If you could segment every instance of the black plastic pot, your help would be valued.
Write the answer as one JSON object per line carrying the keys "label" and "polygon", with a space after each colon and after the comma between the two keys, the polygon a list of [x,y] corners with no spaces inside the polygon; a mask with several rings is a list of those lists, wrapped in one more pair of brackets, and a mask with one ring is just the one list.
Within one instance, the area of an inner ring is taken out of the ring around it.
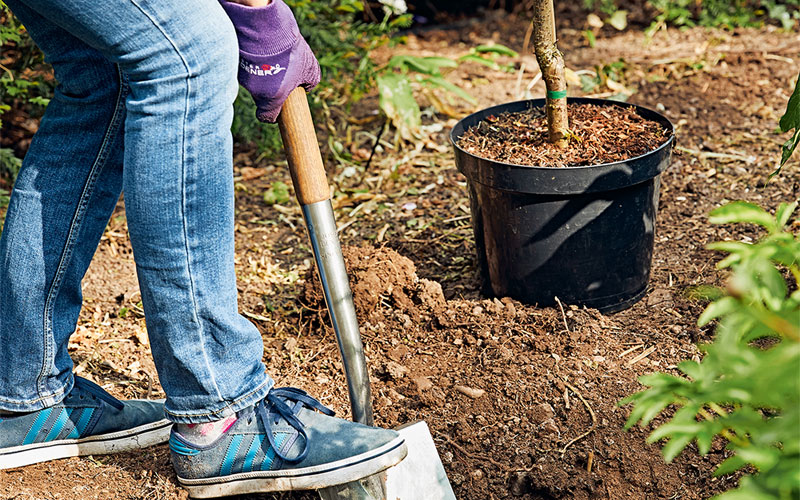
{"label": "black plastic pot", "polygon": [[569,103],[589,103],[601,105],[634,107],[641,117],[661,123],[669,132],[667,142],[655,150],[625,161],[591,166],[558,168],[512,165],[472,155],[458,146],[458,139],[467,129],[489,116],[544,106],[544,99],[512,102],[484,109],[459,121],[451,132],[457,167],[467,178],[470,192],[472,219],[484,292],[490,295],[511,297],[526,303],[546,306],[555,304],[556,296],[561,302],[597,308],[603,312],[615,312],[631,306],[645,294],[650,272],[661,174],[669,164],[674,137],[672,124],[663,116],[646,108],[626,103],[586,98],[570,98]]}

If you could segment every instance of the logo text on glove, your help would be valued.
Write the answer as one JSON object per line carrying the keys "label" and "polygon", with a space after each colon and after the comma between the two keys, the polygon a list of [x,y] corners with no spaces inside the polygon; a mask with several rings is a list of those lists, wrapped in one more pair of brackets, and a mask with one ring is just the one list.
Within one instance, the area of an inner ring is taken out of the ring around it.
{"label": "logo text on glove", "polygon": [[287,69],[279,64],[272,65],[268,64],[264,64],[258,65],[250,63],[242,58],[240,61],[240,67],[250,74],[258,76],[268,76],[275,75],[282,71]]}

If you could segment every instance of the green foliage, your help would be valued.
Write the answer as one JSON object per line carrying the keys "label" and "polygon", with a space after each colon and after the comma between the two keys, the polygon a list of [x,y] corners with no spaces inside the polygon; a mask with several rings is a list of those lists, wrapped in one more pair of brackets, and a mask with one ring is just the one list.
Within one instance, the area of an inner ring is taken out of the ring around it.
{"label": "green foliage", "polygon": [[[13,151],[9,148],[0,148],[0,177],[9,179],[11,183],[15,180],[21,166],[21,160],[14,155]],[[0,227],[4,223],[5,211],[10,200],[10,193],[6,190],[0,187]]]}
{"label": "green foliage", "polygon": [[0,176],[9,179],[13,182],[16,178],[22,163],[20,159],[15,156],[13,150],[9,148],[0,148]]}
{"label": "green foliage", "polygon": [[243,87],[239,87],[239,92],[234,105],[234,115],[231,129],[237,143],[255,145],[259,153],[266,156],[274,156],[282,147],[282,141],[276,125],[263,123],[257,120],[255,104],[250,94]]}
{"label": "green foliage", "polygon": [[[735,27],[760,26],[767,22],[780,24],[783,29],[790,30],[794,28],[800,16],[800,0],[647,0],[648,5],[658,13],[647,31],[651,33],[665,24],[680,27],[704,26],[709,27]],[[608,16],[608,24],[624,26],[624,15],[618,4],[623,3],[616,0],[582,0],[585,11],[599,12]]]}
{"label": "green foliage", "polygon": [[[392,57],[386,65],[377,71],[376,81],[379,95],[379,105],[381,109],[397,130],[400,138],[411,141],[420,136],[421,118],[421,111],[415,96],[414,87],[431,90],[441,89],[470,103],[475,104],[476,100],[461,88],[445,79],[443,71],[457,67],[462,62],[475,62],[496,70],[509,69],[497,63],[496,58],[500,56],[516,57],[517,53],[507,47],[498,44],[477,46],[455,60],[444,57],[419,57],[407,55],[397,55]],[[447,106],[430,93],[429,95],[435,107],[442,108]]]}
{"label": "green foliage", "polygon": [[782,153],[779,167],[772,175],[778,174],[783,166],[789,159],[800,142],[800,75],[799,73],[795,88],[787,104],[787,108],[785,113],[780,120],[779,125],[780,131],[784,133],[794,129],[793,136],[782,145]]}
{"label": "green foliage", "polygon": [[[681,376],[659,373],[642,376],[639,381],[650,388],[625,398],[620,404],[635,403],[625,428],[635,424],[646,425],[671,404],[677,408],[670,421],[657,427],[648,438],[649,443],[666,439],[661,452],[669,462],[694,440],[701,455],[708,453],[716,436],[727,440],[727,448],[734,453],[717,468],[715,475],[725,474],[751,466],[758,472],[743,477],[738,488],[721,494],[717,498],[727,500],[750,499],[790,500],[800,497],[800,289],[800,239],[785,229],[798,203],[780,204],[774,217],[757,206],[743,202],[735,202],[711,211],[710,222],[718,224],[747,223],[762,226],[768,233],[755,244],[730,241],[715,243],[708,247],[730,254],[716,266],[734,270],[726,293],[710,304],[697,321],[700,326],[717,321],[714,343],[699,346],[705,354],[701,362],[687,360],[678,365]],[[786,275],[793,283],[789,287]]]}
{"label": "green foliage", "polygon": [[615,0],[583,0],[583,5],[584,9],[588,11],[592,11],[597,10],[605,14],[609,15],[613,15],[617,10],[617,8]]}
{"label": "green foliage", "polygon": [[655,28],[664,23],[676,26],[688,26],[725,27],[730,28],[762,25],[765,20],[778,21],[783,28],[789,30],[795,25],[795,20],[800,18],[800,12],[797,8],[800,4],[799,0],[705,0],[701,2],[694,0],[647,0],[659,13],[651,28]]}
{"label": "green foliage", "polygon": [[16,53],[11,64],[4,66],[0,66],[0,115],[7,112],[15,105],[21,105],[26,106],[31,114],[37,114],[41,113],[52,95],[53,87],[52,80],[47,78],[48,66],[44,64],[43,56],[27,34],[24,27],[13,17],[5,4],[0,0],[0,44],[4,51],[12,50]]}
{"label": "green foliage", "polygon": [[289,189],[288,185],[280,181],[274,181],[270,188],[264,192],[263,197],[264,202],[268,205],[281,204],[288,202],[290,200]]}

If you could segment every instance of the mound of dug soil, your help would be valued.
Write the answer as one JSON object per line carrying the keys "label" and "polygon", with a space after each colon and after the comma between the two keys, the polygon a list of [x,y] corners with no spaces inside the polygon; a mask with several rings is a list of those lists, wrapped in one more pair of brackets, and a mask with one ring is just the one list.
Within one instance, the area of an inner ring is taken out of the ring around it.
{"label": "mound of dug soil", "polygon": [[[622,429],[629,410],[616,406],[621,398],[642,388],[635,380],[641,373],[672,368],[682,358],[685,345],[671,338],[644,339],[594,310],[566,306],[565,310],[536,308],[506,298],[477,301],[445,300],[438,283],[418,278],[413,262],[392,249],[344,248],[374,385],[375,411],[382,425],[394,426],[420,419],[428,422],[458,498],[470,500],[513,497],[544,499],[636,498],[708,498],[727,481],[707,482],[714,465],[727,456],[721,444],[702,460],[692,453],[682,455],[672,464],[664,464],[657,446],[645,444],[647,432],[639,429],[627,432]],[[319,290],[309,285],[304,296],[310,307],[323,307]]]}
{"label": "mound of dug soil", "polygon": [[[373,321],[379,321],[387,308],[399,314],[407,316],[409,322],[435,322],[439,325],[447,325],[453,321],[452,311],[448,310],[446,301],[440,283],[417,277],[415,263],[390,248],[344,247],[342,251],[346,264],[354,299],[354,304],[358,317]],[[305,305],[315,310],[325,309],[324,298],[318,281],[315,276],[311,279],[307,279],[303,295]]]}

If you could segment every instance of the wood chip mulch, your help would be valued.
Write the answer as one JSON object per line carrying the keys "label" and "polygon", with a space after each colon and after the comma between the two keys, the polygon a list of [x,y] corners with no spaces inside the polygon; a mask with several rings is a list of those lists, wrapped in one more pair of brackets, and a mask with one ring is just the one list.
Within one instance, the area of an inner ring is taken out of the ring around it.
{"label": "wood chip mulch", "polygon": [[572,134],[568,148],[563,150],[547,142],[547,126],[543,108],[532,108],[521,112],[505,113],[490,116],[465,132],[459,140],[459,146],[469,153],[492,160],[513,164],[543,167],[562,167],[596,165],[629,159],[656,149],[668,139],[670,132],[658,123],[644,119],[631,107],[586,104],[568,104],[570,130]]}

